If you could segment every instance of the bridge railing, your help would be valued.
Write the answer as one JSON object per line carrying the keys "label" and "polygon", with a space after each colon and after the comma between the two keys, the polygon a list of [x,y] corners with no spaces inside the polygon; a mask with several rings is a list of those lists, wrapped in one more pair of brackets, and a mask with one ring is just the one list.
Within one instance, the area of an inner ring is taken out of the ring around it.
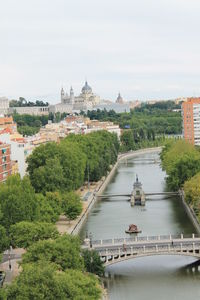
{"label": "bridge railing", "polygon": [[98,250],[98,252],[101,257],[108,256],[121,255],[126,254],[124,255],[131,254],[149,253],[153,253],[158,252],[158,253],[167,252],[178,252],[189,251],[194,250],[192,251],[199,250],[200,250],[200,243],[198,242],[199,243],[194,243],[184,244],[180,243],[172,246],[171,244],[161,245],[156,245],[142,246],[128,247],[125,249],[122,247],[117,248],[113,249]]}
{"label": "bridge railing", "polygon": [[113,244],[113,245],[120,244],[124,244],[122,243],[128,244],[136,242],[149,241],[171,240],[177,239],[194,238],[199,238],[200,236],[199,234],[175,234],[173,235],[168,235],[150,236],[139,236],[128,238],[118,238],[110,239],[98,240],[94,240],[92,241],[92,245],[97,246],[99,246],[104,245],[102,246]]}

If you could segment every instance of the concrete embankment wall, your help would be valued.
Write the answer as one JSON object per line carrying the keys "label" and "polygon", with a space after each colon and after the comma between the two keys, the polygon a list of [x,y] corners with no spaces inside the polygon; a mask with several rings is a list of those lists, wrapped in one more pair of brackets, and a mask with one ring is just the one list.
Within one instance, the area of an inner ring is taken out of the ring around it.
{"label": "concrete embankment wall", "polygon": [[115,172],[118,167],[119,162],[125,159],[128,159],[136,156],[140,154],[151,153],[160,152],[162,149],[162,147],[157,147],[155,148],[150,148],[142,149],[135,151],[131,151],[127,153],[119,155],[117,161],[105,179],[100,181],[100,182],[96,189],[96,192],[91,194],[88,200],[89,205],[88,206],[84,213],[77,221],[77,222],[71,232],[72,235],[78,234],[81,229],[82,226],[86,219],[88,214],[91,210],[93,206],[97,199],[96,195],[101,195],[105,189],[115,173]]}
{"label": "concrete embankment wall", "polygon": [[200,225],[194,212],[192,208],[190,208],[190,206],[186,203],[184,195],[184,193],[182,193],[181,197],[182,203],[184,207],[184,208],[192,222],[194,226],[198,233],[199,235],[200,233]]}

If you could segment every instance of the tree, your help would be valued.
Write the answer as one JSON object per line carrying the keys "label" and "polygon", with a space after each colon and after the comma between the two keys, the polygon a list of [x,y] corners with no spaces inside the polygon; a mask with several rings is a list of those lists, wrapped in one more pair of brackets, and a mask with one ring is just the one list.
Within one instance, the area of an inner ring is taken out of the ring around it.
{"label": "tree", "polygon": [[76,219],[77,216],[80,215],[80,214],[82,210],[82,204],[79,196],[73,192],[68,192],[70,193],[64,193],[62,196],[62,208],[64,213],[70,221]]}
{"label": "tree", "polygon": [[83,250],[82,254],[83,256],[85,266],[87,271],[91,273],[93,273],[99,276],[103,276],[104,274],[104,269],[105,269],[98,253],[94,250]]}
{"label": "tree", "polygon": [[197,173],[196,175],[189,180],[184,183],[184,188],[185,196],[187,203],[191,205],[194,209],[198,216],[198,217],[200,221],[200,173]]}
{"label": "tree", "polygon": [[26,175],[22,180],[19,175],[13,175],[8,177],[7,181],[1,186],[0,193],[0,203],[3,216],[1,222],[3,226],[7,229],[11,225],[24,220],[31,221],[37,219],[38,215],[38,208],[35,193],[33,187],[32,187],[28,177]]}
{"label": "tree", "polygon": [[85,274],[77,270],[68,270],[64,272],[58,271],[56,266],[44,263],[37,265],[27,265],[22,272],[16,279],[7,289],[7,300],[22,300],[20,299],[27,300],[31,299],[34,300],[55,300],[53,299],[64,300],[85,299],[89,300],[100,299],[101,297],[101,289],[99,285],[98,281],[94,276]]}
{"label": "tree", "polygon": [[44,145],[40,145],[39,147],[35,148],[33,152],[27,159],[28,166],[27,170],[29,173],[31,181],[32,181],[32,178],[34,170],[42,166],[45,166],[47,160],[55,158],[58,154],[58,147],[56,143],[52,142]]}
{"label": "tree", "polygon": [[17,247],[26,248],[37,241],[47,239],[53,239],[58,238],[59,234],[55,226],[55,225],[48,223],[36,222],[32,222],[22,221],[11,226],[10,229],[10,238],[12,245],[12,246]]}
{"label": "tree", "polygon": [[50,158],[46,160],[46,164],[35,169],[34,170],[31,179],[32,184],[37,192],[45,194],[47,192],[53,192],[57,190],[61,191],[65,189],[65,180],[62,166],[57,156],[54,158]]}
{"label": "tree", "polygon": [[64,235],[54,240],[45,240],[39,241],[30,246],[26,252],[23,257],[22,265],[29,263],[38,263],[42,261],[49,263],[54,263],[62,270],[71,269],[75,269],[84,270],[84,264],[83,259],[80,255],[80,243],[79,238],[69,235]]}
{"label": "tree", "polygon": [[8,236],[6,232],[6,229],[2,226],[0,224],[0,254],[6,249],[8,248],[9,242]]}
{"label": "tree", "polygon": [[59,211],[58,208],[56,211],[54,208],[48,200],[47,197],[41,194],[36,194],[36,200],[38,207],[38,214],[37,221],[51,223],[51,222],[54,223],[59,219],[59,216],[62,210],[61,211],[61,207]]}
{"label": "tree", "polygon": [[163,167],[166,171],[168,175],[167,181],[170,187],[174,189],[177,189],[183,185],[185,181],[193,177],[196,173],[200,171],[200,154],[194,146],[183,140],[181,140],[168,144],[164,149],[161,154],[162,164]]}

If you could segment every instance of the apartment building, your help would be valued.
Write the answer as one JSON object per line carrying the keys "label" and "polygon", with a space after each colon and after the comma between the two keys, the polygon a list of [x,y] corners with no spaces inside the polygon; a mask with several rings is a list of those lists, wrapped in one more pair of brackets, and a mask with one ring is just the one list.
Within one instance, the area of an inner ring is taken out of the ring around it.
{"label": "apartment building", "polygon": [[183,128],[183,135],[186,140],[195,145],[196,145],[200,146],[200,97],[196,98],[188,98],[187,101],[182,103],[182,110]]}
{"label": "apartment building", "polygon": [[8,144],[0,143],[0,182],[4,182],[7,178],[12,172],[12,168],[10,156],[11,152],[10,145]]}

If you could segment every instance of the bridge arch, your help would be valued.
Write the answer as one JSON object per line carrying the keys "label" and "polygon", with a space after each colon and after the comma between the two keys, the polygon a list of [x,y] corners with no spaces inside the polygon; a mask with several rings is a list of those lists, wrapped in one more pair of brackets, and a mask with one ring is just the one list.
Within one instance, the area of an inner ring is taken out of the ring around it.
{"label": "bridge arch", "polygon": [[[173,256],[183,256],[192,257],[196,258],[200,260],[200,253],[192,252],[177,252],[175,251],[167,252],[168,251],[160,253],[156,252],[149,253],[133,254],[122,254],[121,256],[107,257],[104,261],[104,265],[105,267],[122,262],[129,260],[145,257],[154,256],[164,256],[168,255]],[[103,261],[103,258],[102,259]]]}

